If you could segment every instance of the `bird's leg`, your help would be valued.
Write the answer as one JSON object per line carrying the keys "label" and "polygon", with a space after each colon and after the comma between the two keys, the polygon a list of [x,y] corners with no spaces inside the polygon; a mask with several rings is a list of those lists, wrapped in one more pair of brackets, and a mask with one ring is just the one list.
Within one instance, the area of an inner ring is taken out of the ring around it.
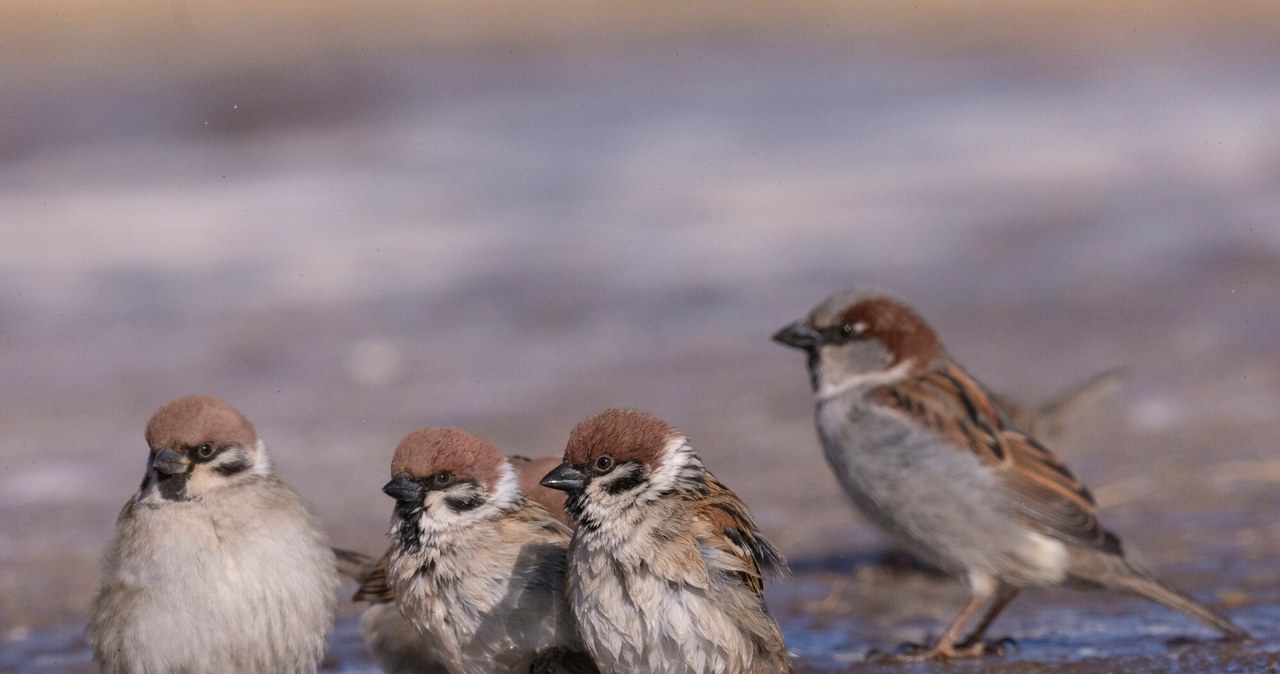
{"label": "bird's leg", "polygon": [[[998,615],[1017,593],[1017,589],[1001,585],[995,592],[975,594],[932,646],[889,655],[882,659],[894,662],[912,662],[977,657],[991,653],[1002,653],[1002,644],[987,644],[980,639]],[[967,623],[983,609],[987,605],[980,621],[969,638],[960,643],[961,633]]]}
{"label": "bird's leg", "polygon": [[891,662],[916,662],[954,658],[960,656],[955,651],[955,645],[965,624],[980,610],[987,599],[989,595],[974,595],[933,646],[923,647],[917,644],[905,644],[897,653],[874,657],[875,659]]}
{"label": "bird's leg", "polygon": [[994,598],[986,610],[982,618],[965,640],[955,646],[955,650],[977,657],[986,654],[1003,654],[1006,641],[1012,641],[1003,639],[993,643],[984,642],[983,638],[993,622],[1004,609],[1018,595],[1018,588],[1002,584],[997,590]]}

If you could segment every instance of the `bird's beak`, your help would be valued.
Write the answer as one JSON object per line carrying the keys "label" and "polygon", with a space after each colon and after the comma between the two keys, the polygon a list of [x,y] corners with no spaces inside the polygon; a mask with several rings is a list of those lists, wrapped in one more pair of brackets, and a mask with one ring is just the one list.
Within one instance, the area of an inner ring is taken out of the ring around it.
{"label": "bird's beak", "polygon": [[152,467],[160,474],[166,476],[178,475],[186,472],[192,463],[189,457],[183,455],[168,447],[163,447],[155,456],[152,461]]}
{"label": "bird's beak", "polygon": [[540,484],[545,487],[568,492],[575,491],[582,491],[586,484],[586,476],[568,463],[563,462],[541,479]]}
{"label": "bird's beak", "polygon": [[819,343],[819,334],[805,325],[803,321],[796,321],[782,328],[772,336],[773,340],[784,345],[807,351],[813,350]]}
{"label": "bird's beak", "polygon": [[398,474],[382,488],[384,492],[399,502],[421,503],[425,492],[424,488],[406,474]]}

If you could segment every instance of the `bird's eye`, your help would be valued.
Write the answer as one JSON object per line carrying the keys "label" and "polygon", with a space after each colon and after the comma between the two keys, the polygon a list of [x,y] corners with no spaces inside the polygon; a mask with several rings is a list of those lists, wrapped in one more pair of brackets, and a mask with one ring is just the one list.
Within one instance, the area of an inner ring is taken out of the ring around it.
{"label": "bird's eye", "polygon": [[614,465],[614,461],[612,457],[607,455],[604,455],[597,458],[594,464],[596,470],[601,473],[607,473]]}
{"label": "bird's eye", "polygon": [[447,486],[453,481],[453,477],[450,471],[444,470],[435,474],[434,479],[435,484],[439,486]]}
{"label": "bird's eye", "polygon": [[860,321],[842,323],[828,328],[826,332],[827,338],[831,343],[839,344],[848,342],[848,341],[861,339],[867,336],[868,324],[864,321]]}
{"label": "bird's eye", "polygon": [[198,458],[206,460],[212,458],[215,453],[215,447],[210,443],[205,443],[197,446],[196,453]]}

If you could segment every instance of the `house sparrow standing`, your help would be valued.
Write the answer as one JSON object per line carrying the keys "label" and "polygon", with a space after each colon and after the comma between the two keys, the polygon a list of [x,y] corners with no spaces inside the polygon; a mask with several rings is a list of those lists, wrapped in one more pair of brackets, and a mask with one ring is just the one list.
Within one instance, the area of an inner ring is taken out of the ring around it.
{"label": "house sparrow standing", "polygon": [[[335,548],[339,572],[357,581],[359,587],[352,600],[370,603],[360,619],[360,632],[368,650],[387,674],[441,674],[448,671],[423,635],[402,616],[395,603],[395,593],[388,581],[387,572],[391,549],[378,559],[353,551]],[[563,523],[568,521],[563,509],[565,493],[540,486],[539,479],[561,460],[550,457],[530,458],[512,455],[508,460],[515,469],[518,483],[527,496],[542,505]]]}
{"label": "house sparrow standing", "polygon": [[595,672],[581,646],[564,593],[566,552],[571,531],[544,507],[526,497],[519,487],[515,470],[492,446],[458,428],[427,428],[410,433],[396,449],[391,468],[392,479],[383,490],[397,501],[390,532],[393,541],[386,572],[400,612],[423,635],[432,654],[454,674],[545,671]]}
{"label": "house sparrow standing", "polygon": [[118,518],[116,536],[106,552],[100,589],[93,603],[87,633],[96,661],[107,674],[239,672],[267,674],[315,672],[334,621],[337,582],[334,557],[320,529],[295,493],[272,473],[267,450],[251,423],[230,405],[210,396],[187,396],[161,407],[149,421],[145,436],[150,450],[145,478]]}
{"label": "house sparrow standing", "polygon": [[789,655],[777,624],[766,608],[763,590],[763,575],[786,570],[782,556],[760,533],[745,504],[706,470],[686,438],[662,420],[641,412],[615,408],[579,423],[570,434],[563,463],[544,478],[542,484],[569,493],[566,508],[577,525],[569,551],[569,596],[584,643],[601,670],[613,674],[644,672],[655,674],[738,674],[790,672]]}
{"label": "house sparrow standing", "polygon": [[[949,358],[933,330],[910,308],[886,296],[847,291],[828,298],[803,319],[785,327],[773,339],[806,352],[816,403],[816,427],[828,461],[847,495],[868,518],[918,555],[968,582],[973,598],[933,646],[909,659],[972,657],[987,651],[981,637],[1005,605],[1024,587],[1062,585],[1101,588],[1137,594],[1184,613],[1222,632],[1228,639],[1246,639],[1248,633],[1190,597],[1158,581],[1149,572],[1124,557],[1119,539],[1100,525],[1093,497],[1052,452],[1014,425],[982,385]],[[979,620],[968,638],[961,641],[962,628],[974,616]]]}

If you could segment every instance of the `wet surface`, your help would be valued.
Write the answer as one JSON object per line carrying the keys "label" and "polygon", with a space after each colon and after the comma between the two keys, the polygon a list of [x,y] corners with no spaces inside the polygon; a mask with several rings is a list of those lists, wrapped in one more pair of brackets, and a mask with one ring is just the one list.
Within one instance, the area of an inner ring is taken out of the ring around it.
{"label": "wet surface", "polygon": [[[310,501],[336,544],[371,551],[381,548],[389,505],[379,491],[395,441],[421,424],[466,425],[512,454],[556,454],[574,422],[614,404],[647,409],[677,424],[790,558],[795,575],[769,585],[770,600],[804,672],[1275,672],[1280,639],[1280,227],[1280,72],[1271,53],[1222,62],[1156,56],[1136,62],[1009,66],[1001,60],[795,49],[747,52],[705,48],[692,51],[554,55],[484,54],[364,64],[347,103],[316,114],[354,67],[317,64],[305,77],[110,79],[56,86],[7,101],[19,110],[0,174],[0,673],[89,670],[80,630],[116,512],[141,476],[144,422],[157,405],[186,392],[214,392],[244,410],[270,444],[278,471]],[[905,296],[935,324],[957,358],[991,385],[1034,401],[1107,366],[1127,367],[1123,391],[1071,416],[1058,451],[1103,501],[1103,519],[1157,574],[1227,612],[1259,638],[1253,645],[1223,645],[1194,623],[1140,600],[1072,591],[1024,593],[992,629],[1018,643],[1008,656],[966,664],[894,666],[865,663],[866,652],[936,635],[966,600],[959,583],[881,559],[887,543],[850,512],[824,465],[814,437],[802,360],[767,337],[833,289],[867,281]],[[326,671],[371,672],[349,608],[338,625]]]}

